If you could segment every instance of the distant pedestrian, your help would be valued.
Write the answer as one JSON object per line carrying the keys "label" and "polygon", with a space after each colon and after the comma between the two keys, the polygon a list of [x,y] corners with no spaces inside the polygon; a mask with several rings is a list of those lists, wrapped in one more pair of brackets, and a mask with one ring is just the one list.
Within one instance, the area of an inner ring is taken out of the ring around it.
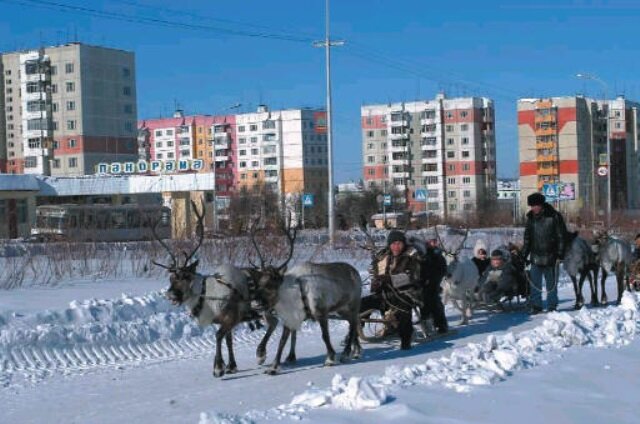
{"label": "distant pedestrian", "polygon": [[530,276],[530,312],[535,315],[543,310],[542,295],[543,288],[542,283],[543,277],[546,283],[547,301],[547,311],[555,311],[558,305],[557,284],[559,263],[564,257],[566,227],[562,215],[546,202],[544,195],[540,193],[534,193],[528,196],[527,201],[530,210],[526,215],[526,221],[523,250],[523,258],[530,261],[531,265]]}

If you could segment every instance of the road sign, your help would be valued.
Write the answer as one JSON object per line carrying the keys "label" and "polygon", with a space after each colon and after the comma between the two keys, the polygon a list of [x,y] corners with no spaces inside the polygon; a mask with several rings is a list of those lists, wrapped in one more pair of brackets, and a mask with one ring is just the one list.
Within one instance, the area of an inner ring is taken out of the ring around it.
{"label": "road sign", "polygon": [[555,199],[558,195],[557,186],[556,184],[544,184],[543,187],[543,193],[547,200],[551,199]]}
{"label": "road sign", "polygon": [[608,163],[608,156],[606,153],[602,153],[600,154],[599,155],[599,165],[607,165]]}
{"label": "road sign", "polygon": [[310,207],[314,206],[314,195],[312,194],[303,194],[303,206],[306,207]]}
{"label": "road sign", "polygon": [[604,166],[600,166],[599,168],[598,166],[597,173],[598,175],[603,177],[608,175],[608,167]]}
{"label": "road sign", "polygon": [[415,199],[418,201],[426,201],[427,194],[425,189],[417,189],[415,192]]}
{"label": "road sign", "polygon": [[391,195],[389,194],[385,194],[384,197],[384,205],[386,206],[390,206],[392,204]]}

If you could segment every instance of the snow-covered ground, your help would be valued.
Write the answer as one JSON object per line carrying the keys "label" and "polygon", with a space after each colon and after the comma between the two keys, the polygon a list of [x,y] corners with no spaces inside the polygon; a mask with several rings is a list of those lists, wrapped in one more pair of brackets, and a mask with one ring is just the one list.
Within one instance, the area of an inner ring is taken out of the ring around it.
{"label": "snow-covered ground", "polygon": [[[565,278],[560,288],[560,312],[529,317],[525,312],[495,313],[479,312],[468,326],[458,328],[458,334],[413,346],[411,351],[400,351],[396,342],[365,344],[362,359],[330,368],[323,367],[325,350],[316,324],[306,323],[298,338],[298,363],[284,366],[280,375],[273,377],[262,374],[266,366],[256,366],[255,349],[262,332],[243,327],[236,330],[235,345],[239,372],[216,380],[212,376],[214,327],[200,328],[180,309],[169,304],[161,295],[168,279],[126,279],[93,281],[66,280],[53,287],[30,287],[0,292],[0,423],[204,423],[291,420],[350,423],[391,421],[448,423],[630,422],[638,422],[636,377],[640,369],[640,342],[637,338],[640,296],[628,292],[621,305],[573,311],[573,293]],[[331,334],[336,349],[347,328],[343,322],[331,322]],[[609,297],[615,298],[615,280],[608,280]],[[455,311],[447,309],[452,323],[460,318]],[[269,353],[273,353],[278,335],[270,342]],[[366,261],[358,261],[358,267],[365,274]]]}

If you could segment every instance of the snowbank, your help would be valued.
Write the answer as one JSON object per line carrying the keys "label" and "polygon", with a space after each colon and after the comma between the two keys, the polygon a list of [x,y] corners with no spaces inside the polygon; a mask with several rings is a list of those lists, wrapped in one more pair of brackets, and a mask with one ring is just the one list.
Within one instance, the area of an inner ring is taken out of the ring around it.
{"label": "snowbank", "polygon": [[405,367],[388,366],[383,375],[364,378],[353,377],[346,381],[338,374],[333,378],[331,387],[324,389],[313,387],[294,397],[290,403],[264,411],[251,411],[243,416],[220,415],[214,412],[201,412],[199,424],[226,423],[244,423],[256,420],[281,419],[299,419],[311,409],[326,407],[353,410],[378,408],[390,399],[389,394],[402,388],[414,385],[439,385],[461,393],[470,391],[475,386],[496,384],[518,371],[546,364],[553,360],[552,356],[570,348],[583,346],[592,347],[615,347],[629,344],[639,329],[638,306],[640,302],[640,294],[625,292],[621,306],[598,309],[583,309],[575,314],[560,312],[550,313],[541,325],[518,334],[508,333],[499,336],[489,335],[483,343],[470,343],[465,347],[454,350],[450,355]]}

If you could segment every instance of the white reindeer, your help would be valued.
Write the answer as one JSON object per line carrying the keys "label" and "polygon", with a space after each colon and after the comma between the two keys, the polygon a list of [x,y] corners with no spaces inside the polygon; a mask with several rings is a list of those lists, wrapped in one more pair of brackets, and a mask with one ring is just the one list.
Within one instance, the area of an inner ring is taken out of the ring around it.
{"label": "white reindeer", "polygon": [[455,250],[448,250],[445,246],[437,231],[436,226],[436,233],[438,240],[447,260],[447,273],[444,279],[443,286],[443,303],[445,304],[450,301],[462,314],[460,325],[467,324],[472,315],[472,312],[476,304],[475,293],[478,287],[479,281],[479,276],[478,269],[470,258],[459,259],[459,254],[463,247],[469,232],[468,228],[465,232],[463,240]]}

